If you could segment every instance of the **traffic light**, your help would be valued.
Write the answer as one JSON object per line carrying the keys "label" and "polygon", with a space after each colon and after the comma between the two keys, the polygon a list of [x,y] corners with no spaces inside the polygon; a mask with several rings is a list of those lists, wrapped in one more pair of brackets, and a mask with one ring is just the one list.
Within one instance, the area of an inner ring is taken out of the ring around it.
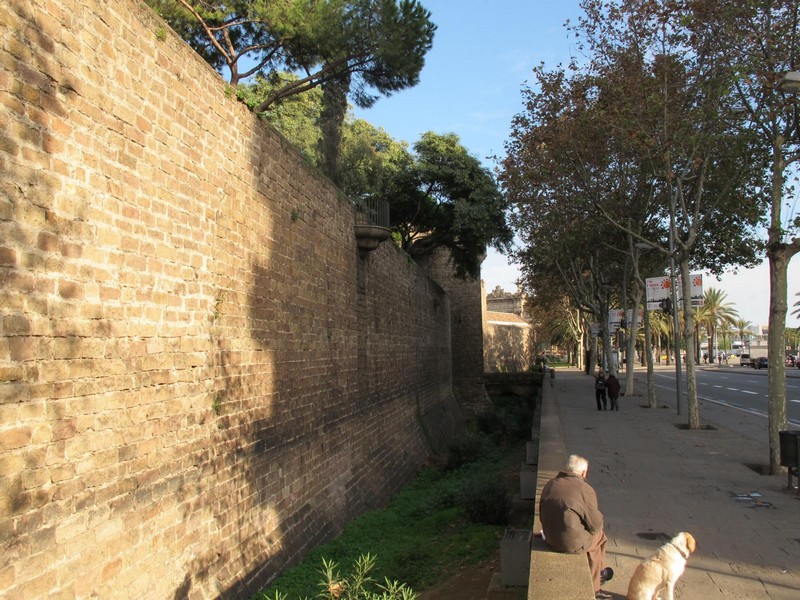
{"label": "traffic light", "polygon": [[668,314],[672,314],[672,302],[671,298],[667,297],[668,298],[663,299],[659,302],[662,312]]}

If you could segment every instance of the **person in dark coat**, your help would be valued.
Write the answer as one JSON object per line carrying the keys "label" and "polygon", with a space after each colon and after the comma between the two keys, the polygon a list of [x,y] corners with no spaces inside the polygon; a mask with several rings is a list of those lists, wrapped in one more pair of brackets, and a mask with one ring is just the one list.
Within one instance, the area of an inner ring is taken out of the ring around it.
{"label": "person in dark coat", "polygon": [[607,405],[606,388],[606,380],[602,369],[600,369],[595,376],[595,389],[597,408],[599,410],[606,410]]}
{"label": "person in dark coat", "polygon": [[606,389],[610,402],[610,406],[611,410],[619,410],[618,400],[620,391],[620,382],[612,372],[606,380]]}
{"label": "person in dark coat", "polygon": [[585,552],[592,576],[596,598],[610,597],[600,590],[601,584],[613,578],[613,570],[605,567],[606,561],[605,549],[607,538],[603,530],[604,522],[603,514],[599,510],[596,492],[586,481],[588,470],[588,461],[580,455],[570,455],[564,470],[560,472],[543,487],[539,503],[539,513],[543,536],[546,543],[556,552],[573,553]]}

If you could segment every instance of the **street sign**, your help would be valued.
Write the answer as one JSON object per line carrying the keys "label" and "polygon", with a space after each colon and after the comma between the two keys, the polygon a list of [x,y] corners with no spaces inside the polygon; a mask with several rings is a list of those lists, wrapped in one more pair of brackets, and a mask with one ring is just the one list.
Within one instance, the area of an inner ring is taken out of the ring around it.
{"label": "street sign", "polygon": [[[637,328],[642,327],[643,321],[643,312],[640,308],[637,312]],[[633,309],[627,309],[627,323],[629,327],[633,321]]]}
{"label": "street sign", "polygon": [[[647,310],[657,310],[661,309],[661,301],[671,298],[671,278],[668,276],[646,278],[646,288]],[[691,306],[696,307],[703,305],[703,289],[702,274],[691,274]],[[676,291],[679,304],[682,300],[683,296],[680,276],[677,279],[678,287]]]}
{"label": "street sign", "polygon": [[614,334],[618,329],[622,328],[626,328],[625,315],[625,311],[620,309],[610,309],[608,315],[608,330],[610,334]]}

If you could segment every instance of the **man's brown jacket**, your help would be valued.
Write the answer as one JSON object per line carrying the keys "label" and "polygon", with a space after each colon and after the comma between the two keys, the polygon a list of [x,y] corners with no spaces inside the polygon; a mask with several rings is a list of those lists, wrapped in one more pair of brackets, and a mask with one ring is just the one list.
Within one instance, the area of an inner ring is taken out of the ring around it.
{"label": "man's brown jacket", "polygon": [[591,543],[593,535],[603,529],[603,516],[598,507],[596,492],[580,475],[562,471],[545,485],[540,498],[539,509],[540,520],[547,544],[556,551],[573,553],[587,550]]}

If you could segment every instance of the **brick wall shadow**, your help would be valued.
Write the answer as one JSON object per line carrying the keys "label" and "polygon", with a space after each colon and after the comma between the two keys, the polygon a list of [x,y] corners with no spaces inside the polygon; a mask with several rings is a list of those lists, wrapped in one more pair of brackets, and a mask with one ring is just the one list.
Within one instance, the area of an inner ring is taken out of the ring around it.
{"label": "brick wall shadow", "polygon": [[[3,288],[0,317],[5,345],[0,360],[6,363],[0,381],[0,408],[6,409],[3,416],[14,414],[9,410],[35,400],[40,394],[53,392],[45,385],[36,386],[40,371],[38,335],[56,330],[63,338],[62,353],[67,356],[78,356],[79,337],[72,337],[69,325],[52,319],[51,310],[61,300],[79,300],[84,292],[78,283],[62,277],[48,288],[37,286],[36,275],[54,270],[82,253],[81,233],[85,230],[86,204],[79,199],[65,211],[54,206],[57,192],[63,187],[61,176],[68,167],[57,158],[64,144],[54,135],[53,126],[62,126],[69,100],[75,97],[80,86],[78,78],[52,60],[53,42],[38,26],[39,16],[24,1],[12,0],[5,11],[4,27],[9,27],[2,56],[10,72],[1,86],[3,114],[0,118],[0,279]],[[25,465],[16,460],[34,440],[34,431],[21,422],[16,429],[13,420],[3,419],[5,441],[2,447],[7,459],[2,475],[3,499],[0,516],[5,525],[16,517],[43,507],[52,501],[56,491],[53,487],[25,485]],[[26,543],[28,535],[1,535],[0,552],[7,557],[15,557],[17,545]],[[74,422],[66,419],[60,424],[66,431],[74,427]],[[96,323],[98,331],[108,333],[107,323]],[[52,171],[53,163],[61,172]]]}

